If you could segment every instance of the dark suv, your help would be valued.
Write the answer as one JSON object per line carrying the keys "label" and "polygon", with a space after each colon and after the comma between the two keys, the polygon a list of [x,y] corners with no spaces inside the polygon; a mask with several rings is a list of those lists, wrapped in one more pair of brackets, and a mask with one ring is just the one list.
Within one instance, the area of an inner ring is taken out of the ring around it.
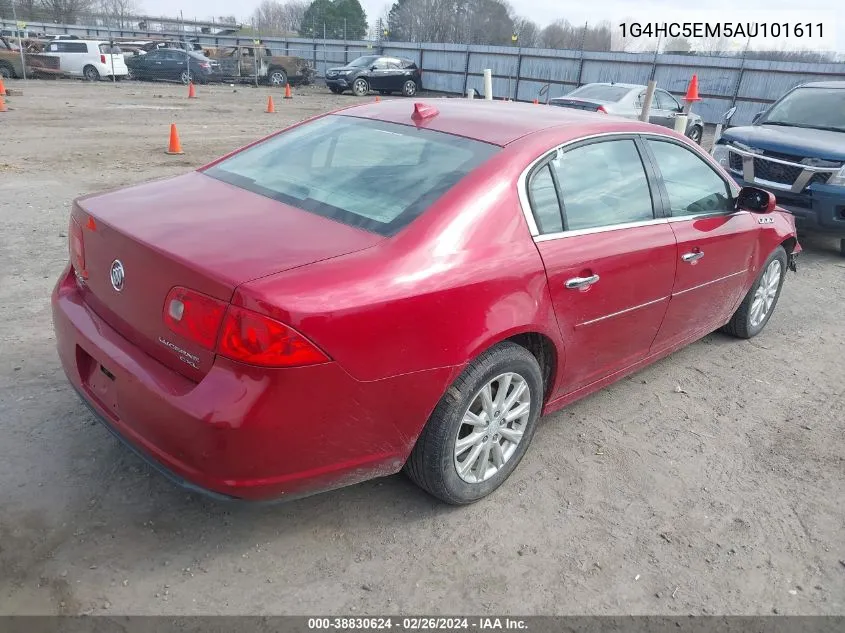
{"label": "dark suv", "polygon": [[404,96],[413,97],[421,87],[421,72],[414,61],[390,56],[361,56],[343,67],[329,68],[326,74],[326,82],[330,90],[337,95],[349,89],[357,96],[364,96],[373,90],[385,95],[395,92],[401,92]]}
{"label": "dark suv", "polygon": [[845,81],[829,81],[804,84],[793,89],[763,112],[755,116],[751,126],[731,128],[725,131],[712,152],[715,158],[730,171],[741,186],[754,186],[769,190],[775,194],[779,205],[795,215],[797,227],[840,237],[840,251],[845,257]]}

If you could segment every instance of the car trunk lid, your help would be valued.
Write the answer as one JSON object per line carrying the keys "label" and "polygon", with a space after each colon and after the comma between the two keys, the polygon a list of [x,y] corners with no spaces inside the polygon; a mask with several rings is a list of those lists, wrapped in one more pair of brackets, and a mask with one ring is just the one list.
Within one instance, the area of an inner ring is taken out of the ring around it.
{"label": "car trunk lid", "polygon": [[[198,381],[210,369],[215,353],[169,330],[163,320],[164,301],[171,289],[179,285],[228,303],[238,285],[258,278],[367,248],[384,238],[310,213],[195,172],[177,178],[153,182],[78,200],[73,209],[73,216],[82,228],[85,265],[88,277],[82,290],[87,304],[105,321],[128,340],[164,364],[190,378]],[[110,274],[115,262],[120,261],[124,275],[123,287],[117,290]]]}

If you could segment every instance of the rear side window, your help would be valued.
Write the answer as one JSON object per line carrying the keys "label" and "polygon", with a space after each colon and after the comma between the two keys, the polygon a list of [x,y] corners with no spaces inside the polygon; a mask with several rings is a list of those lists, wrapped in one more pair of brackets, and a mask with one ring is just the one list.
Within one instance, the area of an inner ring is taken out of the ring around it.
{"label": "rear side window", "polygon": [[727,213],[733,210],[731,193],[725,180],[691,150],[674,143],[649,139],[647,142],[654,156],[669,198],[671,216],[680,216],[713,213]]}
{"label": "rear side window", "polygon": [[540,233],[545,234],[563,231],[561,212],[557,190],[551,172],[551,167],[547,164],[534,174],[529,184],[529,197],[537,226]]}
{"label": "rear side window", "polygon": [[383,235],[390,235],[402,229],[465,176],[500,150],[497,146],[439,132],[409,126],[344,116],[330,115],[302,125],[260,143],[206,170],[207,175],[309,212]]}
{"label": "rear side window", "polygon": [[87,53],[88,51],[86,43],[74,42],[54,42],[56,43],[51,43],[48,49],[49,52],[70,53]]}
{"label": "rear side window", "polygon": [[654,219],[654,215],[650,187],[635,141],[628,139],[592,143],[566,151],[550,163],[559,183],[566,229],[571,230],[595,228]]}

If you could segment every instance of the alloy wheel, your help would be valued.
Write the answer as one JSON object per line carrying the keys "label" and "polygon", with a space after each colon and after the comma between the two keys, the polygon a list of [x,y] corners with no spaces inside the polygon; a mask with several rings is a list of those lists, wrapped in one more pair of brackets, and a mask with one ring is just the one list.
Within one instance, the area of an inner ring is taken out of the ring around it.
{"label": "alloy wheel", "polygon": [[455,443],[454,463],[458,476],[467,483],[480,483],[493,477],[513,456],[524,435],[530,417],[531,407],[531,392],[527,381],[518,373],[505,373],[494,378],[478,391],[462,418]]}
{"label": "alloy wheel", "polygon": [[778,259],[774,259],[767,267],[759,283],[755,292],[749,315],[750,325],[756,328],[765,320],[771,310],[778,293],[782,274],[781,263]]}
{"label": "alloy wheel", "polygon": [[357,79],[353,84],[353,92],[358,96],[365,96],[369,90],[368,83],[363,79]]}

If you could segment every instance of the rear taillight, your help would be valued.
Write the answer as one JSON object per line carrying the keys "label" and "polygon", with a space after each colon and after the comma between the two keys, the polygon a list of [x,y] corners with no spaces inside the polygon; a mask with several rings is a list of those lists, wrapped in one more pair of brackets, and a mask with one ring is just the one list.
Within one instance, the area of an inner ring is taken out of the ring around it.
{"label": "rear taillight", "polygon": [[210,63],[208,62],[202,62],[198,65],[202,68],[207,69],[211,67]]}
{"label": "rear taillight", "polygon": [[70,260],[76,274],[82,279],[88,279],[88,274],[85,265],[84,242],[82,227],[76,219],[71,215],[69,226],[69,250]]}
{"label": "rear taillight", "polygon": [[597,112],[606,114],[608,113],[607,110],[602,106],[600,106],[597,108]]}
{"label": "rear taillight", "polygon": [[227,304],[214,298],[195,291],[180,287],[175,287],[169,292],[165,301],[163,317],[165,324],[170,330],[208,350],[213,350]]}
{"label": "rear taillight", "polygon": [[101,64],[105,65],[106,63],[106,56],[103,54],[101,54],[100,58]]}
{"label": "rear taillight", "polygon": [[224,321],[218,347],[218,353],[230,359],[250,364],[271,367],[286,367],[308,365],[327,362],[329,358],[313,344],[297,332],[280,322],[265,316],[237,306],[229,306]]}

